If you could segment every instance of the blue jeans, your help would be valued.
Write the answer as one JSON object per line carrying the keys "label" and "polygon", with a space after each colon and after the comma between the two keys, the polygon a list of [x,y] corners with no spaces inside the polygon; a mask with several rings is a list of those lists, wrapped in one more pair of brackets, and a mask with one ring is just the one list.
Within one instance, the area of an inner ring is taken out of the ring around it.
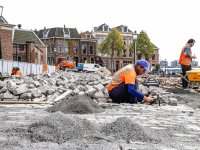
{"label": "blue jeans", "polygon": [[[123,82],[121,83],[116,87],[110,91],[109,92],[109,96],[112,100],[113,103],[125,103],[123,102],[128,103],[136,103],[141,100],[136,99],[138,98],[136,97],[135,97],[130,94],[129,95],[128,89],[128,85]],[[135,89],[138,90],[138,82],[136,78],[135,83]]]}

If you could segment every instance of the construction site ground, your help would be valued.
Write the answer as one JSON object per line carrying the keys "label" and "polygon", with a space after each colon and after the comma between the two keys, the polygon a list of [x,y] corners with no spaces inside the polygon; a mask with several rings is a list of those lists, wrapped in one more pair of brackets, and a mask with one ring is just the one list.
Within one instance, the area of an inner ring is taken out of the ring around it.
{"label": "construction site ground", "polygon": [[[125,103],[121,104],[107,103],[101,103],[99,104],[105,111],[101,113],[85,114],[62,114],[66,116],[78,117],[89,121],[99,126],[111,123],[122,117],[127,117],[133,122],[142,127],[142,128],[133,129],[141,137],[134,141],[135,140],[129,140],[117,139],[118,135],[98,136],[94,136],[91,138],[68,140],[62,143],[58,143],[49,141],[44,142],[35,142],[31,141],[27,132],[29,126],[47,116],[53,115],[45,110],[52,105],[44,104],[40,105],[36,104],[0,104],[0,149],[10,150],[8,149],[19,150],[33,149],[42,150],[56,150],[60,149],[73,150],[123,150],[146,149],[153,149],[151,150],[160,149],[192,149],[190,150],[200,149],[200,95],[193,93],[177,93],[173,95],[178,99],[178,106],[171,106],[163,104],[160,106],[157,104],[150,105],[146,104],[129,104]],[[114,133],[123,134],[120,132],[127,131],[130,122],[128,119],[127,124],[127,129],[125,125],[123,129]],[[149,140],[145,137],[150,137],[154,140]],[[132,136],[128,131],[124,134],[129,134]],[[144,139],[139,134],[143,134]]]}

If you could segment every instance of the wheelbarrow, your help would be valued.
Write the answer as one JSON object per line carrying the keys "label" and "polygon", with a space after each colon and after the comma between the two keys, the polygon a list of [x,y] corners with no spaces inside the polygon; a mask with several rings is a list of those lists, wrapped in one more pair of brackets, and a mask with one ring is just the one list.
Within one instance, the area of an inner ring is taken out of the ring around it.
{"label": "wheelbarrow", "polygon": [[[196,69],[194,70],[186,71],[186,75],[184,76],[178,73],[174,73],[177,75],[180,75],[181,77],[182,78],[188,82],[188,87],[186,88],[190,90],[194,87],[194,86],[196,83],[199,87],[200,83],[200,69]],[[190,89],[189,88],[190,82],[192,84],[190,88]],[[187,75],[188,79],[186,77]]]}

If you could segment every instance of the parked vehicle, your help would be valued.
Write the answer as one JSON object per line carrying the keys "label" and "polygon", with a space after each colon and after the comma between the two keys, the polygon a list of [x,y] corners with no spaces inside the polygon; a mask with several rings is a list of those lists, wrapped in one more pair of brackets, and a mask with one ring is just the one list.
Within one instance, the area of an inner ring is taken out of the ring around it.
{"label": "parked vehicle", "polygon": [[101,69],[101,66],[97,64],[84,64],[83,67],[83,71],[88,72],[93,72],[99,69],[100,67]]}
{"label": "parked vehicle", "polygon": [[76,62],[74,61],[67,61],[67,58],[64,56],[59,56],[57,61],[56,65],[60,67],[60,69],[65,70],[67,68],[75,68],[76,66]]}

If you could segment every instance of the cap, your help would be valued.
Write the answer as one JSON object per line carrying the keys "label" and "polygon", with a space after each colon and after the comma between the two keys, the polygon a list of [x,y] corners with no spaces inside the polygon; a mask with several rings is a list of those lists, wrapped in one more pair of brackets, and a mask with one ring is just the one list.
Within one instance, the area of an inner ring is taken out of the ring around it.
{"label": "cap", "polygon": [[148,65],[149,65],[148,61],[147,61],[143,59],[139,60],[136,62],[141,65],[143,67],[144,67],[147,72],[149,72],[149,70]]}

